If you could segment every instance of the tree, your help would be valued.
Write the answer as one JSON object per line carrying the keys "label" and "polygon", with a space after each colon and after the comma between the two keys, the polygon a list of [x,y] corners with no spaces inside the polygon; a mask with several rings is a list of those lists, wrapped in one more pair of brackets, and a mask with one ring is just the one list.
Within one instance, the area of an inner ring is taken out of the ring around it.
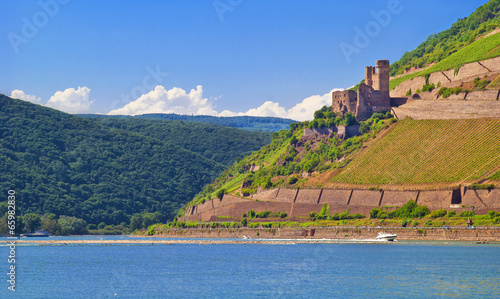
{"label": "tree", "polygon": [[30,213],[25,215],[24,214],[23,218],[25,225],[25,230],[28,232],[33,232],[40,228],[41,223],[41,219],[39,215],[34,213]]}
{"label": "tree", "polygon": [[142,229],[143,227],[143,218],[142,214],[134,214],[130,219],[130,225],[131,229],[135,230],[138,229]]}

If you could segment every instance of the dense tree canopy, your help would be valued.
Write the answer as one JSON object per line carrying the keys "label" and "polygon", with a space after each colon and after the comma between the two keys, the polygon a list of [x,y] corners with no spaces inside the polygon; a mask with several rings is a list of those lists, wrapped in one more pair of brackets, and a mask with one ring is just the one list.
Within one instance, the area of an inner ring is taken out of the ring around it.
{"label": "dense tree canopy", "polygon": [[[251,132],[205,124],[169,122],[162,125],[160,121],[133,119],[97,121],[68,114],[38,105],[0,95],[0,189],[6,199],[8,189],[16,191],[17,216],[24,215],[26,225],[25,230],[34,230],[40,226],[44,228],[52,226],[61,233],[81,233],[86,226],[94,227],[102,222],[107,225],[129,224],[133,215],[140,214],[142,225],[174,218],[177,210],[224,170],[224,164],[232,164],[236,158],[271,141],[268,133]],[[5,214],[6,206],[2,205],[0,210]],[[232,145],[231,150],[225,148]]]}

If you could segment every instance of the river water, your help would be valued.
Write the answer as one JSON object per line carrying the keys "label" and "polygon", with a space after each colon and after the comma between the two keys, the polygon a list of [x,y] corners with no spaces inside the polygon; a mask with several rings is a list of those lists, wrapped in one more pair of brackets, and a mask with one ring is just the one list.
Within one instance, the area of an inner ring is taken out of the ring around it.
{"label": "river water", "polygon": [[[4,242],[0,247],[1,263],[4,275],[0,298],[346,298],[427,298],[444,297],[467,298],[498,298],[500,294],[500,244],[476,244],[465,242],[343,242],[331,244],[214,244],[210,245],[188,244],[161,245],[141,244],[72,244],[64,245],[16,244],[16,292],[8,291],[9,249]],[[115,240],[123,237],[53,237],[49,239],[94,239]]]}

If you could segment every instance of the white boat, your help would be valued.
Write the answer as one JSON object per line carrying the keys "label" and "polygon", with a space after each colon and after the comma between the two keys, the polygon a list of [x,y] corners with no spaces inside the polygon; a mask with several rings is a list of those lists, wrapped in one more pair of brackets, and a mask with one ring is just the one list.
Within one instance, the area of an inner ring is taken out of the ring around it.
{"label": "white boat", "polygon": [[394,241],[394,239],[398,236],[395,234],[385,233],[383,232],[379,232],[375,239],[379,240]]}
{"label": "white boat", "polygon": [[245,235],[241,238],[246,239],[250,239],[250,237],[246,235]]}

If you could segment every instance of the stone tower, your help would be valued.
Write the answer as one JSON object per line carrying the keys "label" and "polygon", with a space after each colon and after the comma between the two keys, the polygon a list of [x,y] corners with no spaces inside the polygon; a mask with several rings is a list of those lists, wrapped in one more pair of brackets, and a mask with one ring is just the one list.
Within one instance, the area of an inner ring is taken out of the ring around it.
{"label": "stone tower", "polygon": [[388,99],[390,98],[389,91],[389,64],[390,66],[389,60],[377,60],[376,65],[376,69],[377,74],[375,76],[376,80],[374,80],[373,84],[374,82],[373,88],[380,91],[383,98],[387,98]]}
{"label": "stone tower", "polygon": [[374,68],[371,66],[366,66],[365,69],[365,84],[369,86],[373,86],[373,77],[372,77],[374,73]]}

